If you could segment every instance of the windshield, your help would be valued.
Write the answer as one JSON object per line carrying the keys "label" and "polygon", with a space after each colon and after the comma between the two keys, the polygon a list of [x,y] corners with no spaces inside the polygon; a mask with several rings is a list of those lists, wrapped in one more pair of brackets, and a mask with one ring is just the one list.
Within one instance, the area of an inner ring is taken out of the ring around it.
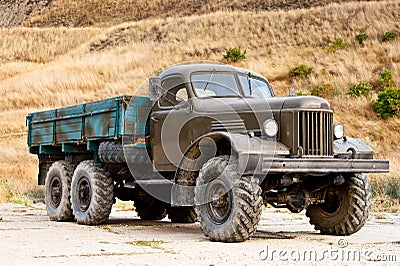
{"label": "windshield", "polygon": [[241,96],[234,74],[230,73],[220,73],[211,72],[207,73],[196,73],[191,76],[192,82],[193,87],[195,92],[198,97],[217,96]]}
{"label": "windshield", "polygon": [[270,98],[272,95],[269,85],[263,80],[254,77],[241,74],[236,75],[236,73],[224,73],[211,71],[206,73],[195,73],[191,75],[191,80],[196,96],[201,97],[240,97],[263,98]]}
{"label": "windshield", "polygon": [[252,77],[241,75],[239,75],[239,78],[243,91],[245,97],[262,98],[268,98],[272,97],[271,91],[269,86],[265,81]]}

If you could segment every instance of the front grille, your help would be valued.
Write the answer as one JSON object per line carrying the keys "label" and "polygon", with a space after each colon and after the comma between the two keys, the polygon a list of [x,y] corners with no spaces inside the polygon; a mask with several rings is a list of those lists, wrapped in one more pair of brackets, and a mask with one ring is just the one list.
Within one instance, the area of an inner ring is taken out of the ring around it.
{"label": "front grille", "polygon": [[329,112],[303,111],[298,113],[298,123],[299,137],[298,141],[299,145],[303,148],[303,155],[308,156],[329,156],[333,154],[332,145],[333,136],[332,132],[333,114]]}

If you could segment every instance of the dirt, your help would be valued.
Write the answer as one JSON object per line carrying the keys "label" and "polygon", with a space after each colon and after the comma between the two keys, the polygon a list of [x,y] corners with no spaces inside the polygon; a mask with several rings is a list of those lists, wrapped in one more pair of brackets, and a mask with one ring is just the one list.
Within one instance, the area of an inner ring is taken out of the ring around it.
{"label": "dirt", "polygon": [[0,204],[0,256],[2,265],[17,265],[22,264],[37,265],[52,265],[61,263],[79,265],[85,264],[102,265],[147,265],[193,264],[198,265],[289,264],[305,264],[318,265],[322,263],[337,264],[356,264],[372,262],[385,265],[400,261],[400,211],[396,214],[386,213],[372,213],[365,227],[354,235],[345,237],[321,235],[314,230],[303,213],[294,214],[281,210],[268,208],[264,210],[256,233],[251,239],[243,243],[234,244],[211,242],[204,236],[198,224],[175,224],[166,219],[154,222],[141,221],[134,211],[124,211],[120,208],[114,208],[108,224],[99,226],[84,226],[71,222],[55,222],[48,220],[44,204],[28,206],[13,204]]}
{"label": "dirt", "polygon": [[30,17],[38,12],[45,7],[50,4],[51,0],[24,0],[20,1],[6,0],[0,0],[0,27],[13,27],[17,26],[21,24]]}

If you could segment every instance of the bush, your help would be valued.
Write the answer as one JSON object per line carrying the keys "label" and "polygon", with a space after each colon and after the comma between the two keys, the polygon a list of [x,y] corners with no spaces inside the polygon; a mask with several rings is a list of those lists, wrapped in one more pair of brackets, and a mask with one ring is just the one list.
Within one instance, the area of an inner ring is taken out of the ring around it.
{"label": "bush", "polygon": [[382,42],[386,42],[391,41],[397,39],[397,35],[395,33],[391,32],[386,32],[381,38]]}
{"label": "bush", "polygon": [[395,116],[399,116],[400,112],[400,89],[398,88],[389,88],[382,92],[378,95],[378,99],[373,103],[373,106],[377,113],[384,119]]}
{"label": "bush", "polygon": [[393,78],[392,72],[388,70],[383,70],[385,71],[382,71],[379,84],[380,88],[384,90],[385,89],[395,86]]}
{"label": "bush", "polygon": [[310,90],[311,95],[315,96],[319,96],[320,97],[324,96],[326,89],[324,86],[319,85],[317,86],[313,86],[308,88],[309,92]]}
{"label": "bush", "polygon": [[364,33],[365,34],[359,34],[355,36],[356,39],[361,46],[364,46],[364,41],[369,37],[368,35]]}
{"label": "bush", "polygon": [[400,194],[399,189],[396,183],[394,182],[387,182],[389,183],[385,183],[384,186],[385,194],[391,198],[394,199],[400,199]]}
{"label": "bush", "polygon": [[352,96],[353,97],[358,97],[363,96],[368,99],[370,98],[370,94],[373,88],[373,86],[368,82],[358,82],[360,83],[351,84],[351,85],[348,91],[348,95]]}
{"label": "bush", "polygon": [[326,48],[328,52],[334,53],[335,52],[339,49],[341,49],[347,46],[348,46],[348,44],[344,42],[344,40],[340,38],[335,38],[335,42],[332,44],[331,44]]}
{"label": "bush", "polygon": [[307,93],[304,92],[300,90],[301,91],[298,91],[296,92],[296,96],[308,96]]}
{"label": "bush", "polygon": [[159,76],[164,70],[161,68],[154,70],[153,74],[156,76]]}
{"label": "bush", "polygon": [[316,86],[312,86],[308,88],[309,91],[312,96],[324,97],[325,98],[331,97],[338,94],[337,90],[335,90],[332,86],[328,85],[318,85]]}
{"label": "bush", "polygon": [[302,78],[309,77],[312,72],[312,67],[307,66],[303,64],[302,64],[292,68],[289,72],[289,76],[295,78]]}
{"label": "bush", "polygon": [[242,51],[240,47],[234,47],[232,48],[226,49],[225,53],[223,57],[226,60],[230,62],[237,62],[246,59],[246,50]]}

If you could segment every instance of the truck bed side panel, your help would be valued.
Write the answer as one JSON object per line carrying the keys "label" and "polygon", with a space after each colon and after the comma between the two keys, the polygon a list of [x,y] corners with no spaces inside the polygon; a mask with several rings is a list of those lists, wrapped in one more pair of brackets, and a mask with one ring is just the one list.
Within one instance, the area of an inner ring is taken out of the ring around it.
{"label": "truck bed side panel", "polygon": [[83,143],[89,140],[96,140],[117,139],[124,135],[132,135],[145,136],[149,131],[147,117],[148,112],[151,107],[151,103],[148,97],[141,97],[121,96],[105,100],[57,109],[29,114],[27,118],[28,126],[28,144],[30,147],[44,145],[58,145],[64,143]]}

